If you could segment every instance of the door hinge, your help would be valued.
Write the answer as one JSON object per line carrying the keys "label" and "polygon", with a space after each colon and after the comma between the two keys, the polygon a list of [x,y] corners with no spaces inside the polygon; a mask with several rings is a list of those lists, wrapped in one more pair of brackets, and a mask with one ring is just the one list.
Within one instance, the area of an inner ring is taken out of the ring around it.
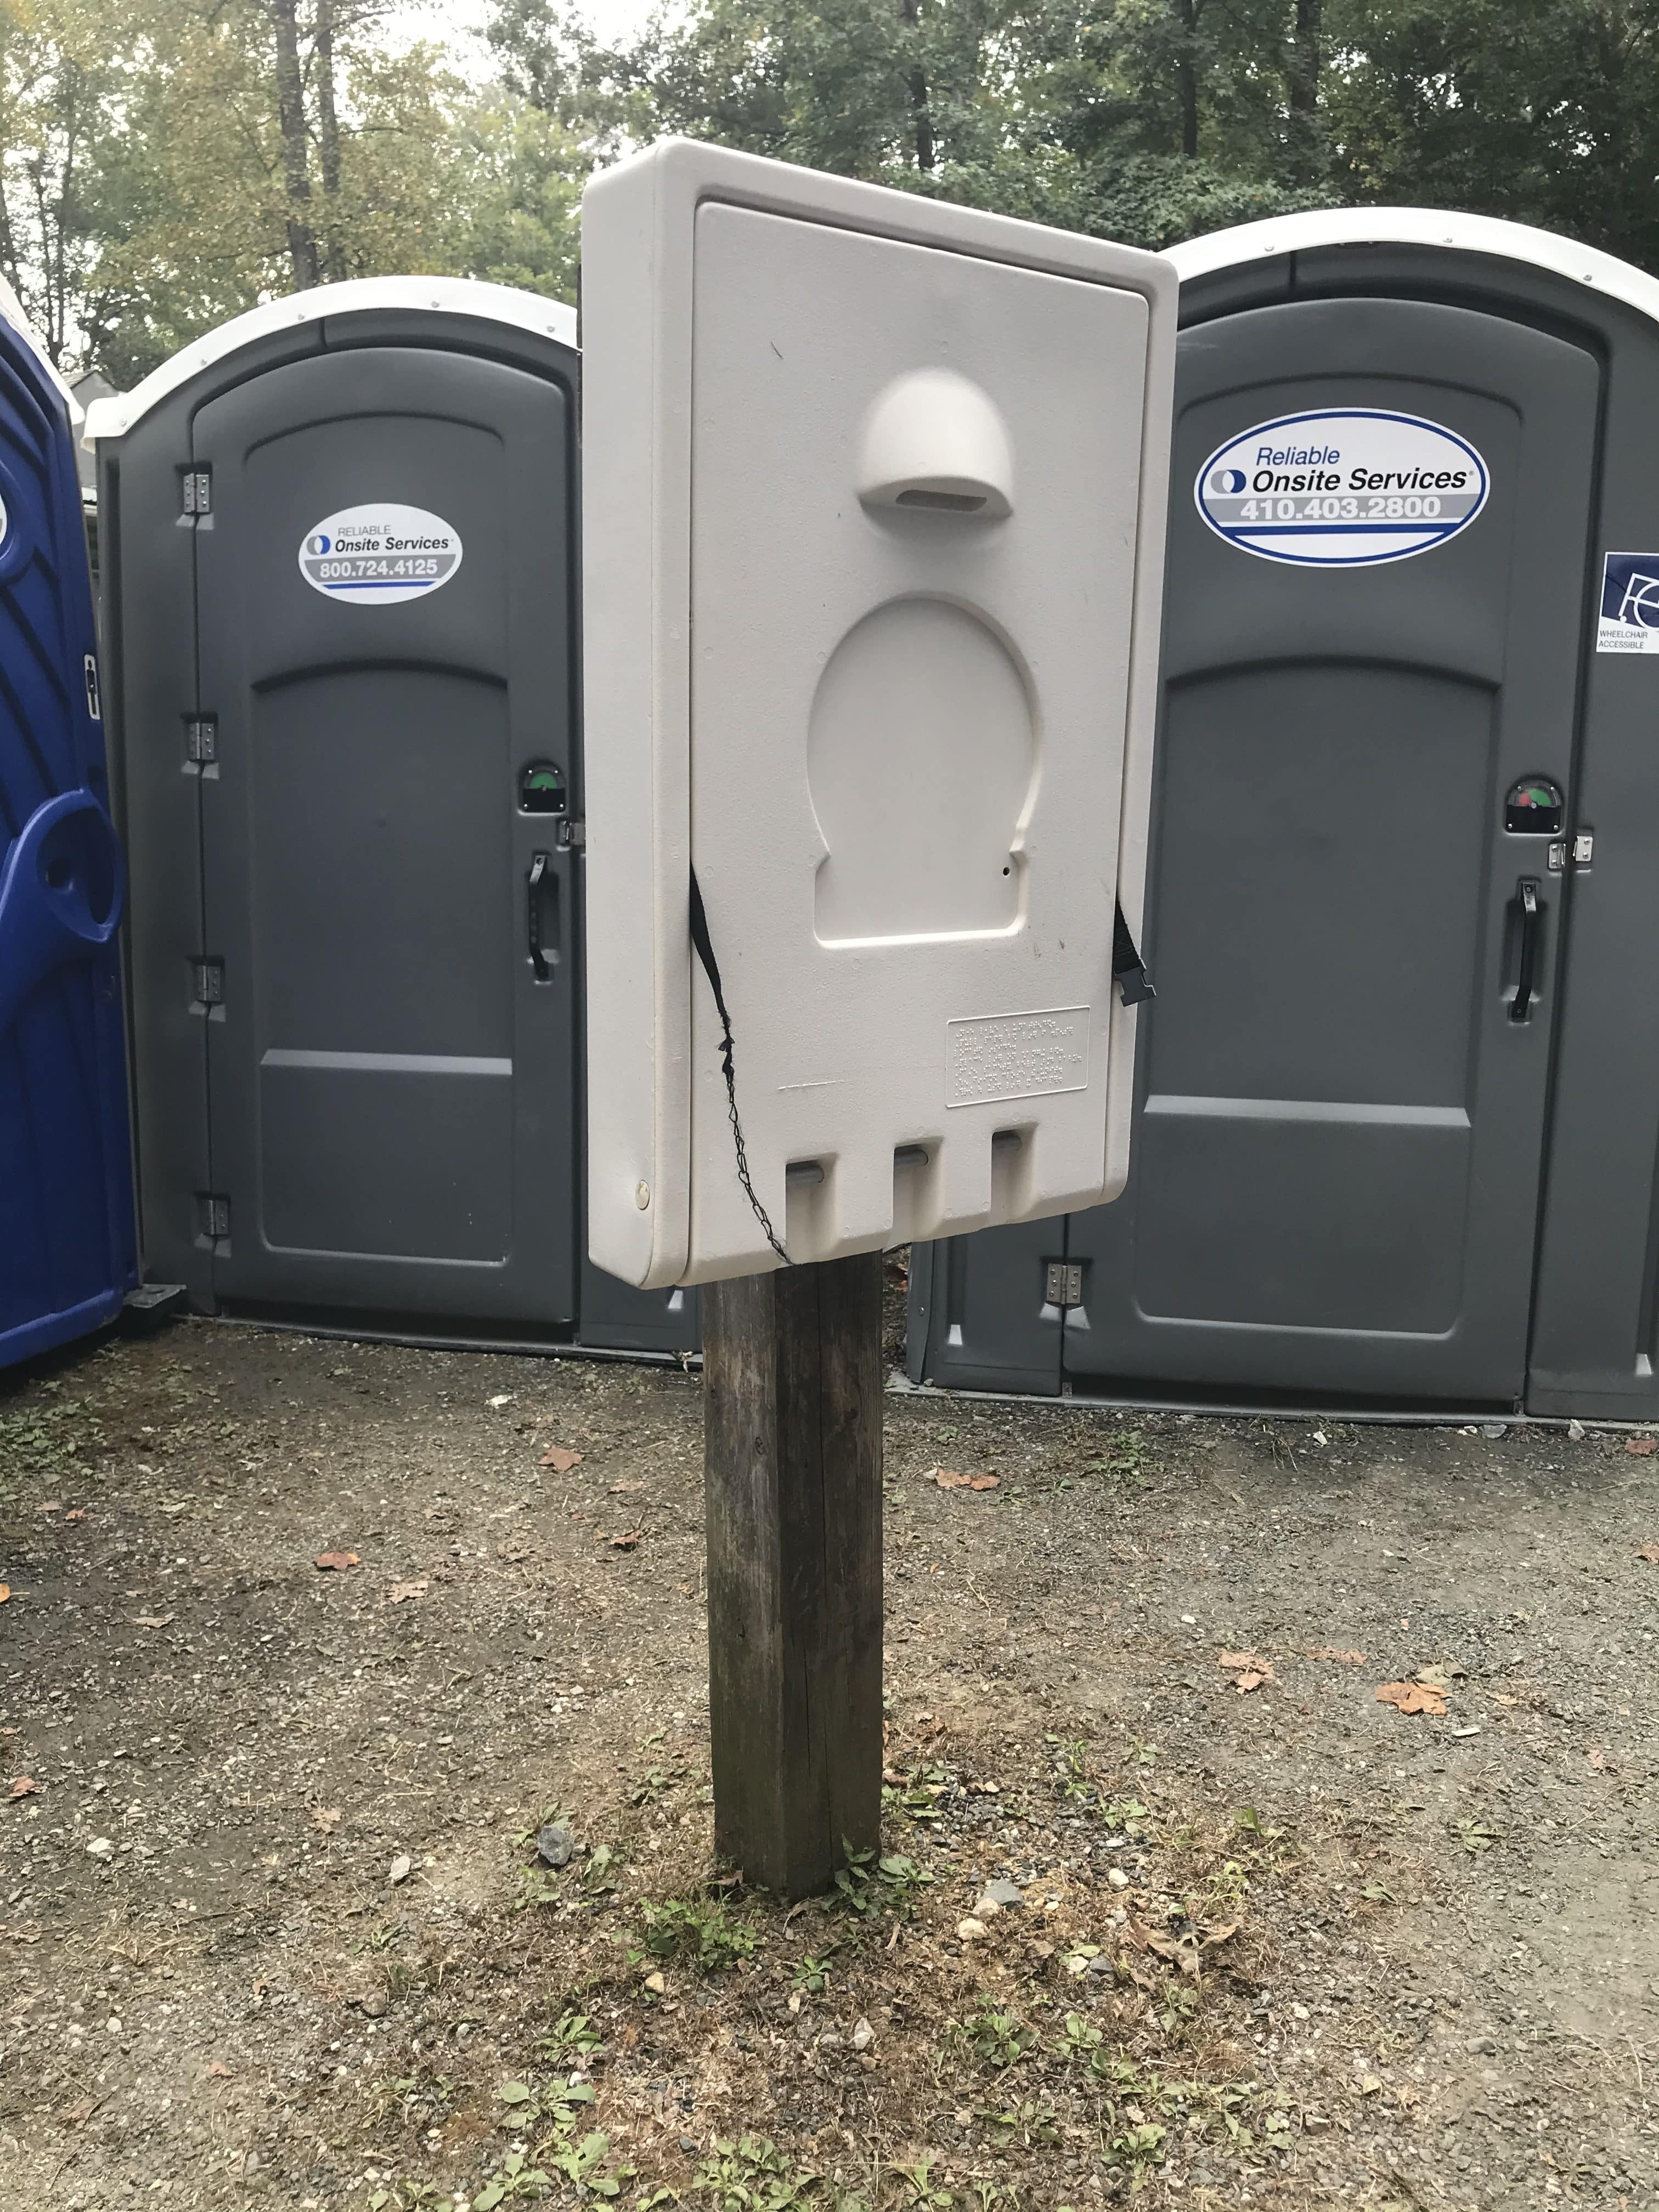
{"label": "door hinge", "polygon": [[191,962],[191,982],[193,1000],[198,1007],[209,1008],[222,1005],[224,992],[224,965],[222,958],[201,957]]}
{"label": "door hinge", "polygon": [[228,1196],[201,1193],[198,1196],[199,1218],[199,1235],[211,1242],[228,1237],[230,1231],[230,1203]]}
{"label": "door hinge", "polygon": [[181,512],[186,516],[199,516],[211,512],[211,469],[207,467],[191,467],[181,471]]}
{"label": "door hinge", "polygon": [[84,657],[84,677],[86,698],[88,714],[93,721],[101,721],[100,701],[97,661],[94,654],[88,653]]}
{"label": "door hinge", "polygon": [[1064,1310],[1079,1305],[1083,1302],[1083,1263],[1061,1261],[1045,1261],[1044,1285],[1044,1301],[1047,1305]]}
{"label": "door hinge", "polygon": [[566,819],[558,823],[555,835],[555,841],[557,847],[562,849],[583,849],[586,842],[586,826],[583,819]]}
{"label": "door hinge", "polygon": [[216,716],[186,717],[185,724],[187,758],[191,763],[199,765],[212,763],[216,761]]}
{"label": "door hinge", "polygon": [[1593,863],[1595,836],[1594,831],[1578,831],[1571,840],[1562,839],[1553,842],[1548,848],[1547,864],[1549,871],[1555,873],[1565,872],[1570,859],[1574,872],[1588,870]]}

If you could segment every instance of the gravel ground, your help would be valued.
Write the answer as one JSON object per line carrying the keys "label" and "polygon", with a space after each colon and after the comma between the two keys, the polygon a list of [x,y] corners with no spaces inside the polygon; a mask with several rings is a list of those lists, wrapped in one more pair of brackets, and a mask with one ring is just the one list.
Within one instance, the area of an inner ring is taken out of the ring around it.
{"label": "gravel ground", "polygon": [[[678,1372],[351,1345],[194,1323],[71,1357],[0,1397],[0,2167],[11,2207],[385,2208],[685,2202],[725,2212],[1146,2207],[1650,2208],[1658,2201],[1659,1937],[1653,1816],[1659,1461],[1622,1434],[1359,1427],[982,1405],[902,1394],[887,1400],[888,1857],[854,1869],[838,1899],[784,1913],[710,1858],[697,1379]],[[556,1871],[536,1861],[534,1832],[558,1817],[575,1847]],[[1427,1684],[1419,1713],[1377,1699],[1393,1683]],[[997,1482],[941,1487],[938,1468]]]}

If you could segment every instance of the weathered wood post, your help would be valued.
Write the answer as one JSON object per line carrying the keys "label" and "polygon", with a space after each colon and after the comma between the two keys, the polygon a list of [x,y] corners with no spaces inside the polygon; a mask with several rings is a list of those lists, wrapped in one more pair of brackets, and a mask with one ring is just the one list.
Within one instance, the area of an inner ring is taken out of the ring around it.
{"label": "weathered wood post", "polygon": [[706,1481],[711,1717],[716,1849],[754,1881],[790,1900],[827,1889],[846,1845],[867,1850],[878,1842],[882,1771],[881,1361],[882,1255],[876,1252],[714,1284],[703,1293]]}

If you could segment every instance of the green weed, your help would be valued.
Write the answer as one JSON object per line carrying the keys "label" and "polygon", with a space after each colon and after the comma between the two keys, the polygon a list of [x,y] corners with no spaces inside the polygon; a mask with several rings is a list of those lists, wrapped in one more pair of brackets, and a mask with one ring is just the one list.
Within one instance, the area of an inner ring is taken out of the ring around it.
{"label": "green weed", "polygon": [[647,1955],[662,1962],[685,1959],[709,1975],[725,1972],[757,1951],[759,1939],[755,1929],[732,1913],[723,1899],[682,1899],[644,1905],[638,1951],[629,1951],[630,1960],[638,1960]]}
{"label": "green weed", "polygon": [[933,1877],[909,1857],[901,1854],[878,1855],[873,1849],[858,1852],[843,1841],[847,1863],[836,1873],[836,1888],[844,1905],[859,1917],[871,1920],[890,1911],[905,1918],[912,1913],[918,1893]]}
{"label": "green weed", "polygon": [[1003,2071],[1030,2053],[1037,2040],[1033,2031],[1018,2014],[997,2009],[988,1999],[981,1999],[981,2003],[961,2021],[951,2023],[951,2032],[964,2043],[975,2058],[982,2064]]}
{"label": "green weed", "polygon": [[693,2181],[693,2190],[714,2198],[717,2212],[791,2212],[791,2209],[805,2204],[822,2179],[817,2173],[796,2167],[771,2141],[757,2135],[746,2134],[735,2140],[716,2140]]}

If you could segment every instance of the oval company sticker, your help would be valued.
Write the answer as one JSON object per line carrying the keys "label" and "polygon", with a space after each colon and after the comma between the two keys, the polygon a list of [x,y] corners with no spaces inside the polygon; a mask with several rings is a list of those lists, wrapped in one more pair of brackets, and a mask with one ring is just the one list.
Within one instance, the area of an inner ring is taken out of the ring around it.
{"label": "oval company sticker", "polygon": [[360,605],[385,605],[426,595],[448,581],[459,568],[464,552],[459,535],[438,515],[417,507],[394,502],[373,502],[341,510],[320,521],[302,540],[297,558],[301,574],[313,588],[329,596]]}
{"label": "oval company sticker", "polygon": [[1489,472],[1476,449],[1459,435],[1423,418],[1375,410],[1350,409],[1304,412],[1258,424],[1218,449],[1203,465],[1194,489],[1197,507],[1209,527],[1239,549],[1262,557],[1297,565],[1370,566],[1411,556],[1443,544],[1473,523],[1488,498]]}

